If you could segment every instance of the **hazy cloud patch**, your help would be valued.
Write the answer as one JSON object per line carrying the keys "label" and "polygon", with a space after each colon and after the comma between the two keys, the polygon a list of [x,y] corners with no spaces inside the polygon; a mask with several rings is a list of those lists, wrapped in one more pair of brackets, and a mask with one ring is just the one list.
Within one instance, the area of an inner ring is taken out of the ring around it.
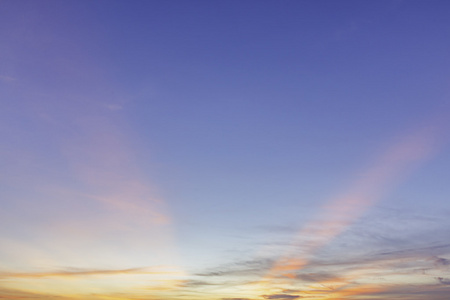
{"label": "hazy cloud patch", "polygon": [[91,269],[86,270],[74,269],[70,269],[61,271],[45,272],[4,272],[0,273],[0,279],[5,278],[35,278],[58,277],[68,277],[91,276],[121,275],[128,274],[168,274],[172,272],[160,270],[154,270],[146,268],[130,268],[128,269],[112,269],[114,270],[99,269],[95,270]]}
{"label": "hazy cloud patch", "polygon": [[296,278],[307,282],[313,282],[324,281],[332,279],[337,278],[337,276],[331,273],[321,272],[317,272],[319,273],[303,273],[297,274]]}
{"label": "hazy cloud patch", "polygon": [[436,265],[439,266],[450,266],[450,260],[448,259],[437,257],[435,261]]}
{"label": "hazy cloud patch", "polygon": [[271,265],[273,264],[273,260],[264,258],[265,259],[256,259],[244,261],[236,262],[229,265],[217,267],[210,271],[198,273],[195,275],[200,276],[214,277],[225,276],[242,276],[261,275],[265,272],[270,269]]}
{"label": "hazy cloud patch", "polygon": [[118,104],[108,104],[104,105],[107,106],[105,107],[112,111],[116,111],[124,109],[123,108],[123,106]]}
{"label": "hazy cloud patch", "polygon": [[284,300],[297,299],[301,297],[297,295],[283,294],[273,294],[271,295],[263,295],[262,297],[265,299],[275,299]]}
{"label": "hazy cloud patch", "polygon": [[37,293],[15,289],[0,287],[0,299],[51,299],[66,300],[71,299],[71,298],[54,295],[45,293]]}
{"label": "hazy cloud patch", "polygon": [[205,281],[197,280],[190,280],[186,282],[185,282],[180,286],[185,287],[196,287],[207,286],[211,286],[218,285],[218,284]]}
{"label": "hazy cloud patch", "polygon": [[437,277],[437,280],[442,284],[446,285],[450,285],[450,280],[449,278]]}
{"label": "hazy cloud patch", "polygon": [[0,75],[0,81],[6,82],[9,83],[17,80],[16,78],[9,76],[4,75]]}

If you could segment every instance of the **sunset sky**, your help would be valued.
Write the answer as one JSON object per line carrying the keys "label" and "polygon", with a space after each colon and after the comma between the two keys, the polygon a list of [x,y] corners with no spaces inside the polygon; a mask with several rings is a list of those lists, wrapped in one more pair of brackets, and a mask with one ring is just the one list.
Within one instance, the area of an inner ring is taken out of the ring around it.
{"label": "sunset sky", "polygon": [[111,300],[296,300],[449,300],[450,287],[450,1],[246,0],[162,0],[158,1],[72,0],[0,0],[0,299]]}

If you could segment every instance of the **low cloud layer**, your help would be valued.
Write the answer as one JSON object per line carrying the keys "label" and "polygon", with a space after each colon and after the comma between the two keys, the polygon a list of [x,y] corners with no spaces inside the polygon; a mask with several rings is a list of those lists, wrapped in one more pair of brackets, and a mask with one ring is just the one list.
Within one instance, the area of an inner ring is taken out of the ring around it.
{"label": "low cloud layer", "polygon": [[274,294],[272,295],[263,295],[262,297],[265,299],[273,299],[284,300],[297,299],[301,297],[297,295],[279,294]]}

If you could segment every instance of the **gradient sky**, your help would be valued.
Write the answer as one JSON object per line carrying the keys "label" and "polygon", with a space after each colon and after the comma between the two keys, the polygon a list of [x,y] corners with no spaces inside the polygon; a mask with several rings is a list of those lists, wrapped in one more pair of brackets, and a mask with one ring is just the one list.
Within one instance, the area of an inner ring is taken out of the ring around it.
{"label": "gradient sky", "polygon": [[450,294],[450,1],[321,1],[236,1],[112,1],[0,0],[0,299],[98,300],[102,299],[191,300],[337,299],[360,300],[446,300]]}

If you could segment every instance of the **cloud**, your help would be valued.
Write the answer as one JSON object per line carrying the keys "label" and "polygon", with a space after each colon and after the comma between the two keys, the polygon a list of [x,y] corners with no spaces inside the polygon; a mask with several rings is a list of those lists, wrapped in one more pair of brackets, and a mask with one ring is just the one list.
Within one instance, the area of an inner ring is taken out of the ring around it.
{"label": "cloud", "polygon": [[449,278],[437,277],[437,279],[441,284],[446,285],[450,285],[450,280]]}
{"label": "cloud", "polygon": [[16,78],[4,75],[0,75],[0,81],[1,81],[9,83],[17,80]]}
{"label": "cloud", "polygon": [[197,280],[189,280],[184,282],[179,286],[184,287],[198,287],[207,286],[211,286],[220,285],[217,283],[213,283],[205,281]]}
{"label": "cloud", "polygon": [[166,271],[154,269],[144,268],[130,268],[128,269],[119,269],[109,270],[105,269],[91,270],[83,270],[73,269],[61,271],[47,272],[6,272],[0,273],[0,279],[9,278],[40,278],[57,277],[66,278],[70,277],[93,276],[102,276],[134,274],[143,274],[148,275],[153,274],[157,275],[168,274],[179,274],[178,272],[172,271]]}
{"label": "cloud", "polygon": [[[442,252],[447,253],[450,249],[450,244],[439,244],[441,245],[436,245],[424,247],[421,247],[405,249],[392,251],[379,253],[378,255],[381,256],[395,256],[408,257],[422,255],[431,255],[434,253],[438,252]],[[441,263],[445,262],[449,260],[443,259],[442,258]]]}
{"label": "cloud", "polygon": [[[450,260],[448,259],[437,257],[436,256],[435,262],[436,266],[450,266]],[[450,248],[450,245],[449,246]]]}
{"label": "cloud", "polygon": [[408,175],[420,164],[436,153],[442,139],[440,138],[444,130],[443,126],[439,123],[442,119],[434,120],[394,143],[375,159],[372,166],[363,171],[344,193],[331,198],[322,208],[321,213],[299,231],[292,241],[293,249],[288,249],[285,254],[281,256],[264,278],[264,280],[281,276],[288,278],[295,278],[295,272],[305,267],[313,256],[333,239],[342,233],[390,190],[400,181]]}
{"label": "cloud", "polygon": [[305,270],[315,270],[315,272],[303,273],[298,273],[297,277],[305,281],[316,279],[330,280],[338,276],[332,275],[338,273],[342,276],[350,272],[370,269],[372,271],[376,269],[380,272],[385,272],[388,267],[389,273],[415,269],[440,269],[436,264],[434,256],[436,252],[445,254],[450,252],[450,244],[439,245],[404,249],[386,252],[373,252],[368,250],[357,256],[353,255],[342,258],[338,254],[336,258],[326,259],[321,259],[317,258],[311,261],[305,266]]}
{"label": "cloud", "polygon": [[267,232],[279,234],[289,234],[296,233],[298,229],[294,226],[293,225],[289,226],[285,225],[260,225],[262,226],[258,226],[257,229]]}
{"label": "cloud", "polygon": [[[445,212],[428,216],[428,212],[405,211],[398,213],[382,208],[371,212],[369,216],[352,225],[351,229],[334,241],[326,245],[303,265],[301,269],[292,271],[292,277],[287,281],[283,276],[277,276],[264,281],[253,280],[255,276],[269,270],[276,260],[276,253],[266,253],[267,257],[260,257],[222,265],[196,275],[210,276],[212,280],[222,280],[228,277],[234,277],[236,287],[251,290],[251,294],[238,294],[243,297],[257,293],[264,296],[279,295],[301,296],[300,299],[370,299],[377,300],[386,299],[411,300],[425,299],[445,299],[442,292],[433,291],[429,283],[439,277],[444,278],[435,287],[449,287],[444,283],[447,279],[446,272],[450,262],[447,256],[450,252],[450,244],[444,242],[449,229],[441,216],[446,216]],[[404,282],[415,282],[415,294],[411,299],[407,298],[408,290]],[[417,219],[421,220],[410,229],[410,223]]]}
{"label": "cloud", "polygon": [[302,292],[302,290],[288,289],[281,291],[285,294],[296,294]]}
{"label": "cloud", "polygon": [[261,296],[265,299],[278,299],[282,300],[297,299],[301,297],[297,295],[281,294],[273,294],[271,295],[263,295]]}
{"label": "cloud", "polygon": [[43,300],[49,299],[68,300],[72,300],[73,298],[66,297],[45,293],[38,293],[34,292],[8,288],[2,287],[0,287],[0,299],[45,299]]}
{"label": "cloud", "polygon": [[138,221],[150,226],[155,225],[165,225],[170,223],[170,217],[165,211],[165,203],[157,198],[149,183],[143,175],[135,159],[134,150],[130,146],[125,134],[121,129],[120,123],[107,116],[100,115],[82,116],[75,121],[75,135],[68,139],[63,151],[74,177],[84,184],[85,195],[96,201],[103,203],[106,207],[122,213],[123,217],[127,216],[133,223]]}
{"label": "cloud", "polygon": [[116,111],[124,109],[123,108],[123,106],[118,104],[108,104],[104,105],[107,106],[105,107],[112,111]]}
{"label": "cloud", "polygon": [[307,282],[319,282],[326,281],[338,278],[337,276],[331,273],[321,272],[317,272],[319,273],[301,273],[296,275],[296,278]]}
{"label": "cloud", "polygon": [[255,259],[243,261],[240,261],[225,265],[214,268],[212,271],[205,272],[201,272],[196,274],[198,276],[214,277],[225,276],[244,276],[261,275],[265,272],[270,269],[273,263],[273,260],[268,258],[258,258],[260,259]]}
{"label": "cloud", "polygon": [[[348,300],[357,295],[382,295],[382,293],[391,293],[395,295],[408,295],[401,289],[403,280],[408,280],[407,277],[418,275],[425,280],[421,286],[425,288],[428,274],[431,278],[444,277],[442,284],[446,282],[445,275],[445,270],[440,270],[449,263],[448,259],[436,256],[450,254],[450,244],[429,244],[429,240],[421,238],[421,234],[428,235],[426,229],[423,233],[416,232],[416,235],[403,237],[402,244],[395,243],[391,244],[370,235],[366,236],[363,241],[358,240],[360,231],[350,232],[349,243],[343,248],[331,248],[331,255],[326,255],[323,251],[309,260],[302,269],[292,272],[289,289],[283,277],[276,277],[266,281],[255,281],[250,278],[262,273],[271,268],[275,259],[274,257],[261,258],[222,265],[210,271],[197,274],[202,276],[215,277],[238,277],[239,282],[235,282],[235,286],[248,286],[254,290],[275,289],[279,293],[271,294],[266,292],[265,296],[283,295],[294,296],[300,296],[305,299],[335,295],[340,295]],[[374,243],[369,243],[367,239],[374,239]],[[242,281],[245,277],[249,278],[246,282]],[[388,281],[389,289],[385,288]],[[386,251],[386,247],[391,250]]]}
{"label": "cloud", "polygon": [[[368,299],[379,300],[389,299],[408,300],[420,300],[424,299],[443,300],[448,300],[448,286],[438,286],[434,284],[400,284],[398,285],[394,285],[374,286],[368,285],[357,287],[353,287],[343,290],[340,292],[336,293],[336,298],[330,298],[333,299],[366,299],[360,296],[368,296]],[[343,297],[345,298],[338,298]]]}

